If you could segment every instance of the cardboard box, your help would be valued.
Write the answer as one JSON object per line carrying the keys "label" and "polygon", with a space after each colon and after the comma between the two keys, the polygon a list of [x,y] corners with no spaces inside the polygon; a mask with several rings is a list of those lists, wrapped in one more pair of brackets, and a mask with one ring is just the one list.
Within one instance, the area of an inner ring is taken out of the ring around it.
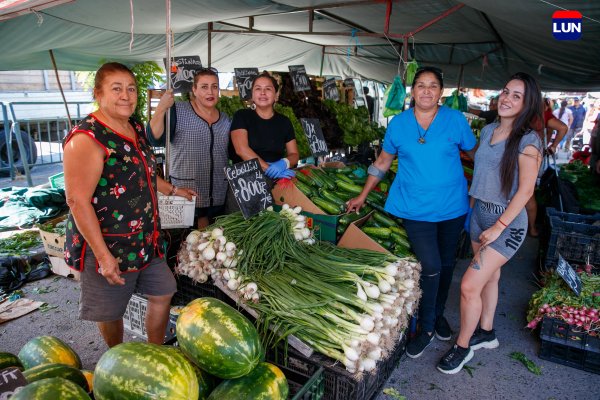
{"label": "cardboard box", "polygon": [[373,212],[360,219],[351,223],[348,227],[338,243],[338,247],[371,250],[389,254],[390,252],[366,234],[359,228],[372,216]]}
{"label": "cardboard box", "polygon": [[[147,306],[148,300],[142,296],[137,294],[133,294],[127,306],[123,319],[124,329],[145,339],[147,339],[147,334],[145,326],[145,318],[147,310]],[[171,307],[168,324],[166,329],[164,342],[168,341],[176,336],[176,323],[179,313],[180,307]]]}
{"label": "cardboard box", "polygon": [[66,263],[62,255],[60,257],[50,256],[49,257],[52,266],[52,270],[54,274],[74,279],[74,280],[79,281],[80,279],[80,272],[70,268]]}
{"label": "cardboard box", "polygon": [[332,161],[330,162],[325,162],[320,164],[319,167],[330,168],[337,168],[341,169],[347,166],[342,162],[340,161]]}
{"label": "cardboard box", "polygon": [[272,189],[272,194],[276,205],[282,205],[285,203],[293,207],[300,206],[303,210],[301,214],[307,217],[306,223],[308,228],[312,230],[315,238],[324,241],[328,241],[333,243],[337,243],[337,233],[336,231],[339,219],[342,215],[329,215],[324,212],[317,206],[293,184],[284,185],[278,184]]}
{"label": "cardboard box", "polygon": [[[43,245],[46,252],[49,256],[59,257],[60,258],[64,257],[65,235],[60,235],[55,233],[44,231],[40,228],[40,235],[42,239]],[[54,225],[65,220],[68,217],[66,215],[48,221]]]}

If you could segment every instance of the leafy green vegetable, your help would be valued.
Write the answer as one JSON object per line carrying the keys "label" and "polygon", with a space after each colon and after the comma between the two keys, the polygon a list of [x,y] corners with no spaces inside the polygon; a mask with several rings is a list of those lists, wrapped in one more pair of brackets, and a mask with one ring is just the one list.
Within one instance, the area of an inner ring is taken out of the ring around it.
{"label": "leafy green vegetable", "polygon": [[511,358],[516,360],[520,362],[525,366],[526,366],[528,370],[536,375],[541,375],[542,373],[541,368],[538,366],[532,361],[527,358],[523,353],[519,352],[512,352],[510,355]]}
{"label": "leafy green vegetable", "polygon": [[385,388],[384,390],[383,388],[383,393],[387,396],[391,397],[392,399],[399,400],[406,400],[406,396],[401,395],[396,389],[392,388]]}
{"label": "leafy green vegetable", "polygon": [[42,245],[42,242],[38,231],[32,230],[16,234],[4,239],[0,239],[0,254],[17,255],[24,255],[28,254],[29,250]]}
{"label": "leafy green vegetable", "polygon": [[336,118],[340,128],[343,133],[343,141],[346,145],[353,146],[357,146],[364,143],[368,143],[378,139],[382,139],[385,134],[385,128],[381,127],[369,121],[369,117],[368,110],[363,107],[355,108],[343,103],[338,103],[331,100],[324,100],[323,104]]}
{"label": "leafy green vegetable", "polygon": [[289,118],[292,123],[294,130],[295,134],[300,158],[306,158],[312,154],[307,140],[306,135],[300,122],[294,113],[294,110],[290,107],[279,104],[275,104],[274,108],[276,112],[277,112]]}
{"label": "leafy green vegetable", "polygon": [[246,108],[245,103],[241,100],[239,96],[235,96],[229,97],[221,96],[218,102],[216,107],[222,112],[226,114],[231,118],[236,111]]}
{"label": "leafy green vegetable", "polygon": [[55,223],[51,221],[43,224],[38,224],[36,225],[40,230],[61,235],[65,235],[66,231],[66,219],[64,220],[59,222],[55,224]]}

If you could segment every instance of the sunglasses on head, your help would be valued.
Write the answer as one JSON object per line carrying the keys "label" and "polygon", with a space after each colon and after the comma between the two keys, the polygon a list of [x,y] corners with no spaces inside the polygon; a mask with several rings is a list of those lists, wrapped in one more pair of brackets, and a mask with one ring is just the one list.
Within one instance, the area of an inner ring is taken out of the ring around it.
{"label": "sunglasses on head", "polygon": [[211,72],[218,75],[218,71],[216,68],[210,67],[201,67],[201,68],[194,70],[194,75],[197,75],[204,72]]}
{"label": "sunglasses on head", "polygon": [[427,66],[423,67],[419,67],[416,71],[416,73],[425,72],[431,72],[436,73],[442,76],[443,78],[443,71],[439,68],[430,66]]}

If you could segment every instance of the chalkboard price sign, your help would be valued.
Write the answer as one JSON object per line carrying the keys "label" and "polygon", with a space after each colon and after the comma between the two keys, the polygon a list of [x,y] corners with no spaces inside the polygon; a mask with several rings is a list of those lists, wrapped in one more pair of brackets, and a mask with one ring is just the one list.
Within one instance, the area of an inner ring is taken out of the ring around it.
{"label": "chalkboard price sign", "polygon": [[300,120],[307,138],[312,153],[314,157],[320,156],[324,156],[329,153],[320,124],[319,119],[313,119],[301,118]]}
{"label": "chalkboard price sign", "polygon": [[27,380],[19,369],[15,367],[10,367],[5,369],[0,370],[0,400],[8,399],[13,395],[19,392],[21,388],[28,384]]}
{"label": "chalkboard price sign", "polygon": [[346,78],[343,83],[344,86],[348,88],[353,88],[355,87],[354,82],[355,81],[351,78]]}
{"label": "chalkboard price sign", "polygon": [[257,158],[249,160],[225,167],[225,173],[235,198],[245,218],[247,219],[274,204],[270,189],[268,186]]}
{"label": "chalkboard price sign", "polygon": [[294,65],[292,66],[288,66],[293,84],[295,92],[307,91],[311,90],[309,79],[305,69],[304,65]]}
{"label": "chalkboard price sign", "polygon": [[582,283],[580,278],[575,271],[565,259],[559,254],[559,260],[556,269],[556,273],[563,278],[563,279],[568,285],[576,294],[578,296],[580,296],[582,288]]}
{"label": "chalkboard price sign", "polygon": [[252,95],[251,91],[251,87],[252,83],[254,77],[258,75],[258,68],[234,68],[234,71],[240,99],[245,100],[250,100]]}
{"label": "chalkboard price sign", "polygon": [[327,99],[335,101],[339,101],[340,97],[335,78],[331,78],[324,81],[323,86],[323,90],[324,98]]}
{"label": "chalkboard price sign", "polygon": [[172,57],[173,64],[171,65],[164,59],[167,71],[170,71],[170,77],[172,88],[175,93],[187,93],[192,91],[194,75],[196,71],[202,68],[202,64],[199,56],[186,56],[182,57]]}

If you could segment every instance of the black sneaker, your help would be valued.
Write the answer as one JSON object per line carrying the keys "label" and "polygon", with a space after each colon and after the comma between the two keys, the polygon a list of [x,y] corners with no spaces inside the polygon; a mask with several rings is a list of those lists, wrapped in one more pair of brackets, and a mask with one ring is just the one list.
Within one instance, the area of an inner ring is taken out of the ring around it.
{"label": "black sneaker", "polygon": [[453,333],[446,318],[441,316],[436,319],[435,326],[435,334],[436,338],[442,341],[446,341],[450,340]]}
{"label": "black sneaker", "polygon": [[499,346],[499,342],[495,334],[495,330],[493,329],[490,331],[485,331],[478,327],[469,341],[470,348],[473,350],[477,350],[482,348],[491,349],[497,348]]}
{"label": "black sneaker", "polygon": [[440,372],[447,374],[454,374],[460,371],[466,363],[472,359],[474,354],[473,350],[470,348],[462,348],[455,344],[438,363],[437,368]]}
{"label": "black sneaker", "polygon": [[432,333],[431,335],[426,332],[421,332],[420,334],[411,340],[408,344],[406,348],[406,354],[411,358],[417,358],[421,356],[423,352],[429,345],[434,337]]}

